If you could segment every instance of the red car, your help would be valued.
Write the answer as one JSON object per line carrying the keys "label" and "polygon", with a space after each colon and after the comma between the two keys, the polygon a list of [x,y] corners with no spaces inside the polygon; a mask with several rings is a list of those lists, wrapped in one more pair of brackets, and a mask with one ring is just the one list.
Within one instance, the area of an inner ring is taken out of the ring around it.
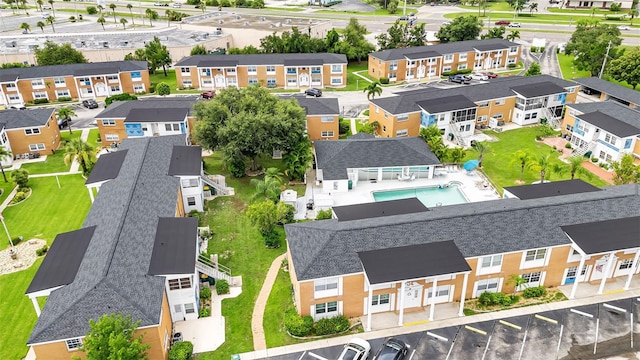
{"label": "red car", "polygon": [[202,93],[201,95],[203,99],[210,99],[214,97],[215,97],[215,91],[210,90]]}
{"label": "red car", "polygon": [[487,77],[491,79],[499,77],[498,76],[498,74],[491,72],[483,72],[482,74],[486,75]]}
{"label": "red car", "polygon": [[510,21],[504,20],[500,20],[496,22],[495,21],[495,25],[508,25],[506,26],[510,25]]}

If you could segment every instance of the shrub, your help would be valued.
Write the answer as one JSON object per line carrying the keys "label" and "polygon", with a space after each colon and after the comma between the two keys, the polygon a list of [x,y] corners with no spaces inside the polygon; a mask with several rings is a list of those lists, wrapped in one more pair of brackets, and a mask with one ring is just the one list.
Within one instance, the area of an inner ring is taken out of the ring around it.
{"label": "shrub", "polygon": [[209,317],[211,314],[210,308],[204,308],[199,310],[199,316],[200,318],[205,317]]}
{"label": "shrub", "polygon": [[220,280],[216,281],[215,288],[216,286],[216,293],[219,295],[228,294],[229,292],[229,285],[227,281],[223,279],[218,279]]}
{"label": "shrub", "polygon": [[68,102],[72,100],[72,98],[70,97],[59,97],[57,100],[60,102]]}
{"label": "shrub", "polygon": [[536,46],[531,46],[530,51],[530,52],[534,53],[538,51],[536,50],[538,50]]}
{"label": "shrub", "polygon": [[16,203],[21,201],[25,199],[26,198],[26,194],[23,192],[17,192],[13,199],[13,202]]}
{"label": "shrub", "polygon": [[41,256],[45,254],[48,250],[48,246],[46,245],[43,246],[43,247],[36,250],[36,254],[37,256]]}
{"label": "shrub", "polygon": [[155,93],[156,87],[155,85],[150,85],[149,89],[149,93]]}
{"label": "shrub", "polygon": [[188,360],[192,358],[193,354],[193,344],[188,341],[181,341],[183,342],[178,342],[174,344],[171,348],[169,352],[169,360]]}
{"label": "shrub", "polygon": [[316,220],[332,219],[332,211],[331,209],[327,209],[325,210],[319,210],[317,213]]}
{"label": "shrub", "polygon": [[270,248],[278,248],[280,245],[280,238],[278,232],[272,230],[268,232],[263,234],[262,234],[265,245],[266,246]]}
{"label": "shrub", "polygon": [[389,84],[389,78],[383,77],[381,77],[379,81],[381,85],[382,84]]}
{"label": "shrub", "polygon": [[498,305],[507,306],[513,303],[512,297],[509,296],[501,292],[494,292],[496,293],[489,292],[485,292],[480,295],[478,301],[480,305],[487,306],[491,306]]}
{"label": "shrub", "polygon": [[233,176],[237,178],[240,178],[244,176],[246,172],[245,165],[244,161],[241,159],[232,159],[234,160],[227,161],[226,165],[227,169],[231,174]]}
{"label": "shrub", "polygon": [[19,236],[14,238],[13,237],[12,241],[14,245],[14,246],[21,242],[22,242],[23,238],[22,236]]}
{"label": "shrub", "polygon": [[98,11],[96,7],[94,6],[88,6],[87,5],[86,10],[89,15],[94,15],[98,13]]}
{"label": "shrub", "polygon": [[570,149],[572,148],[571,143],[567,142],[565,145],[565,148]]}
{"label": "shrub", "polygon": [[188,214],[189,217],[194,217],[199,218],[199,214],[197,210],[193,209],[195,210],[191,210]]}
{"label": "shrub", "polygon": [[472,69],[464,69],[463,70],[459,70],[458,69],[457,74],[468,74],[472,73]]}
{"label": "shrub", "polygon": [[107,107],[114,101],[121,101],[138,100],[137,96],[126,93],[121,93],[123,94],[119,94],[108,97],[105,100],[105,107]]}
{"label": "shrub", "polygon": [[347,330],[350,326],[348,318],[344,316],[337,316],[335,317],[322,319],[318,320],[315,324],[315,334],[320,336],[324,335],[335,334],[340,333]]}
{"label": "shrub", "polygon": [[510,69],[513,69],[517,67],[517,64],[515,64],[511,63],[513,64],[509,64],[506,66]]}
{"label": "shrub", "polygon": [[541,53],[543,53],[545,49],[545,47],[541,47],[537,50]]}
{"label": "shrub", "polygon": [[285,312],[284,325],[286,329],[290,334],[295,336],[302,337],[309,335],[313,329],[313,319],[311,316],[307,316],[301,317],[293,306]]}
{"label": "shrub", "polygon": [[536,287],[532,287],[528,288],[523,291],[523,297],[528,299],[531,298],[535,298],[540,297],[546,295],[547,291],[545,287],[543,286],[538,286]]}
{"label": "shrub", "polygon": [[211,289],[208,287],[203,287],[200,291],[200,298],[204,300],[208,300],[211,299]]}
{"label": "shrub", "polygon": [[350,129],[350,120],[340,120],[339,125],[339,133],[342,134],[347,134]]}
{"label": "shrub", "polygon": [[33,103],[36,104],[44,104],[49,102],[49,100],[45,98],[41,98],[37,99],[34,99]]}
{"label": "shrub", "polygon": [[591,160],[593,163],[597,163],[599,159],[596,157],[592,157]]}

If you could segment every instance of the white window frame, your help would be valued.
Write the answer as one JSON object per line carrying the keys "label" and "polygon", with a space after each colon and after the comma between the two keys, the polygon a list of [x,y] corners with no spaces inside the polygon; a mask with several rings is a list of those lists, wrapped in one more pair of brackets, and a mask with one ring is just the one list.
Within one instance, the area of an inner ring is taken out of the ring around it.
{"label": "white window frame", "polygon": [[83,344],[83,342],[82,338],[73,338],[65,341],[66,346],[68,351],[79,351]]}
{"label": "white window frame", "polygon": [[334,116],[330,115],[325,115],[321,116],[321,122],[325,123],[329,123],[334,122]]}
{"label": "white window frame", "polygon": [[403,114],[401,114],[397,115],[397,121],[400,122],[407,121],[409,118],[409,114],[407,113]]}
{"label": "white window frame", "polygon": [[34,100],[37,99],[48,99],[48,95],[46,91],[39,91],[37,92],[33,92],[33,96]]}
{"label": "white window frame", "polygon": [[181,67],[180,70],[181,74],[190,74],[190,68],[188,67]]}
{"label": "white window frame", "polygon": [[183,277],[181,278],[168,279],[167,282],[167,287],[168,285],[170,291],[175,290],[188,289],[192,288],[191,279],[190,277]]}
{"label": "white window frame", "polygon": [[[341,302],[337,301],[331,301],[324,303],[319,303],[311,306],[313,311],[312,312],[314,320],[333,317],[339,315],[340,313]],[[319,309],[324,309],[320,312],[318,312]]]}
{"label": "white window frame", "polygon": [[458,57],[459,61],[467,61],[468,54],[466,53],[460,53]]}
{"label": "white window frame", "polygon": [[40,79],[36,79],[31,81],[31,85],[33,89],[40,89],[45,87],[45,83],[44,80]]}
{"label": "white window frame", "polygon": [[525,282],[521,285],[516,288],[516,291],[522,291],[527,288],[541,286],[543,286],[546,273],[545,271],[535,271],[528,273],[524,273],[520,275]]}
{"label": "white window frame", "polygon": [[401,129],[396,131],[396,137],[407,137],[408,135],[408,129]]}
{"label": "white window frame", "polygon": [[319,279],[314,280],[314,298],[316,299],[323,298],[340,295],[342,293],[341,288],[342,282],[340,277],[335,277],[331,278],[327,278]]}
{"label": "white window frame", "polygon": [[503,261],[503,254],[493,254],[495,255],[490,255],[478,258],[477,275],[481,275],[488,274],[497,273],[501,272],[501,269]]}
{"label": "white window frame", "polygon": [[39,143],[35,144],[29,144],[29,150],[32,151],[40,151],[45,150],[45,147],[44,143]]}
{"label": "white window frame", "polygon": [[252,74],[253,75],[257,74],[257,66],[253,65],[254,66],[247,66],[247,70],[248,74]]}
{"label": "white window frame", "polygon": [[275,74],[276,70],[276,69],[275,65],[268,65],[267,64],[266,69],[267,74]]}
{"label": "white window frame", "polygon": [[102,119],[101,121],[103,126],[115,126],[116,124],[116,120],[114,119]]}
{"label": "white window frame", "polygon": [[334,74],[339,74],[343,73],[343,65],[339,64],[332,64],[331,67],[331,73]]}
{"label": "white window frame", "polygon": [[133,87],[135,93],[141,93],[146,91],[145,89],[145,85],[143,84],[134,84]]}
{"label": "white window frame", "polygon": [[64,89],[60,90],[56,90],[56,96],[57,98],[64,97],[70,97],[70,93],[68,89]]}
{"label": "white window frame", "polygon": [[343,84],[343,80],[342,77],[333,77],[332,75],[331,80],[331,85],[341,85]]}
{"label": "white window frame", "polygon": [[66,82],[64,77],[54,77],[54,81],[55,87],[64,87],[66,86]]}
{"label": "white window frame", "polygon": [[28,136],[35,135],[39,135],[41,132],[39,128],[26,128],[25,130],[24,128],[25,135],[30,135]]}
{"label": "white window frame", "polygon": [[119,141],[119,135],[117,134],[105,134],[105,141]]}
{"label": "white window frame", "polygon": [[194,197],[187,197],[187,206],[196,206],[196,198]]}
{"label": "white window frame", "polygon": [[548,265],[551,254],[551,248],[540,248],[524,251],[522,254],[521,265],[520,269],[525,269],[545,266]]}
{"label": "white window frame", "polygon": [[194,303],[185,303],[184,306],[185,314],[194,314],[196,310],[195,307]]}
{"label": "white window frame", "polygon": [[454,55],[452,54],[448,54],[444,55],[444,63],[449,63],[453,61],[454,57]]}
{"label": "white window frame", "polygon": [[[489,279],[484,279],[476,281],[474,285],[473,292],[474,298],[479,297],[482,293],[487,292],[493,292],[493,293],[501,291],[502,282],[503,282],[502,278],[487,278]],[[483,285],[484,289],[478,289]],[[496,286],[489,286],[494,284]]]}
{"label": "white window frame", "polygon": [[467,69],[467,65],[466,63],[464,64],[459,64],[457,67],[458,70],[465,70]]}
{"label": "white window frame", "polygon": [[383,294],[373,295],[371,299],[371,306],[383,305],[387,305],[390,304],[391,296],[391,294],[387,293]]}

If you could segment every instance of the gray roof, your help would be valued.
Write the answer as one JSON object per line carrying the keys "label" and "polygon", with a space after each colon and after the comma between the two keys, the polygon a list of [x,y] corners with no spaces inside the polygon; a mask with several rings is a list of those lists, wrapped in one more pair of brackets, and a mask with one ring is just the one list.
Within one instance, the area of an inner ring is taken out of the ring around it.
{"label": "gray roof", "polygon": [[512,87],[511,89],[517,93],[522,95],[527,98],[539,97],[540,96],[562,93],[566,91],[564,88],[552,82],[548,81],[541,82]]}
{"label": "gray roof", "polygon": [[357,133],[352,135],[347,138],[350,139],[372,139],[376,137],[372,134],[368,133],[364,133],[360,132],[362,133]]}
{"label": "gray roof", "polygon": [[324,180],[347,179],[347,168],[356,168],[430,165],[441,164],[423,139],[416,137],[403,137],[401,138],[384,138],[364,139],[328,140],[315,142],[315,148],[317,168],[322,170]]}
{"label": "gray roof", "polygon": [[475,108],[477,105],[472,101],[463,95],[454,95],[444,98],[430,99],[417,102],[417,105],[429,113],[432,114],[462,109]]}
{"label": "gray roof", "polygon": [[112,74],[120,72],[137,71],[143,71],[148,69],[148,65],[146,61],[113,61],[111,62],[104,62],[77,64],[38,66],[22,68],[0,69],[0,82],[7,81],[15,81],[13,80],[7,80],[2,76],[8,74],[11,76],[16,75],[20,79],[29,79],[62,76],[72,76],[101,75]]}
{"label": "gray roof", "polygon": [[557,196],[582,193],[586,192],[601,191],[601,189],[579,179],[574,179],[572,180],[558,181],[509,187],[505,187],[504,190],[509,192],[523,200],[547,197],[552,196]]}
{"label": "gray roof", "polygon": [[130,110],[125,119],[125,122],[169,122],[184,121],[192,108],[188,107],[182,108],[164,107],[166,108],[134,108]]}
{"label": "gray roof", "polygon": [[587,78],[577,78],[573,80],[581,85],[607,94],[618,99],[626,101],[640,106],[640,92],[600,79],[597,77],[589,77]]}
{"label": "gray roof", "polygon": [[592,124],[621,137],[640,134],[640,112],[615,101],[607,101],[603,102],[596,102],[573,104],[567,104],[567,106],[583,113],[575,117],[582,119]]}
{"label": "gray roof", "polygon": [[85,185],[89,185],[95,183],[113,179],[117,177],[120,171],[123,162],[124,162],[127,152],[126,148],[121,150],[101,155],[98,162],[93,167],[90,174],[85,183]]}
{"label": "gray roof", "polygon": [[616,219],[587,223],[564,226],[562,228],[577,245],[587,254],[596,254],[635,248],[640,248],[640,216],[634,216],[620,219]]}
{"label": "gray roof", "polygon": [[117,101],[112,103],[111,105],[95,116],[96,119],[109,118],[126,118],[133,109],[157,109],[161,110],[172,109],[191,109],[197,100],[197,97],[192,97],[149,98],[129,101]]}
{"label": "gray roof", "polygon": [[307,116],[324,115],[339,115],[340,111],[338,99],[336,98],[320,98],[314,97],[292,96],[304,110]]}
{"label": "gray roof", "polygon": [[5,129],[15,129],[33,127],[40,127],[46,125],[49,120],[55,111],[53,108],[36,108],[38,109],[15,110],[12,109],[0,111],[0,124],[3,124]]}
{"label": "gray roof", "polygon": [[95,226],[95,231],[73,282],[51,293],[27,343],[32,344],[84,336],[89,330],[89,319],[96,319],[105,314],[122,312],[131,315],[134,321],[140,320],[140,326],[158,325],[160,319],[162,302],[165,289],[165,278],[148,275],[159,219],[175,216],[179,179],[168,175],[169,161],[173,146],[184,144],[184,136],[177,135],[123,140],[119,148],[128,150],[118,177],[102,185],[101,189],[84,222],[83,228]]}
{"label": "gray roof", "polygon": [[386,216],[405,214],[425,211],[429,210],[422,202],[415,197],[410,197],[412,198],[358,204],[341,206],[336,206],[332,208],[333,212],[339,221],[347,221],[363,219]]}
{"label": "gray roof", "polygon": [[[293,62],[291,66],[300,65],[344,64],[348,63],[345,55],[329,53],[313,53],[303,54],[291,53],[289,54],[250,54],[228,55],[196,55],[183,58],[176,63],[175,67],[193,66],[202,67],[214,67],[218,66],[223,67],[227,66],[266,65],[283,65],[287,62]],[[314,60],[313,64],[310,60]]]}
{"label": "gray roof", "polygon": [[569,240],[560,226],[582,223],[592,220],[607,220],[640,215],[640,204],[639,185],[610,186],[602,191],[526,200],[508,199],[432,208],[427,212],[342,222],[327,220],[285,225],[288,244],[298,280],[305,280],[363,272],[356,253],[366,251],[449,240],[453,240],[465,258],[569,244]]}
{"label": "gray roof", "polygon": [[414,53],[407,53],[406,52],[405,57],[411,60],[416,59],[434,58],[442,55],[437,52],[438,51],[426,50],[421,50],[423,51],[418,51]]}
{"label": "gray roof", "polygon": [[168,174],[174,176],[184,176],[188,175],[197,176],[201,175],[202,171],[202,150],[200,146],[174,146],[171,155],[170,166],[169,164]]}
{"label": "gray roof", "polygon": [[180,218],[170,217],[168,218],[160,218],[158,222],[153,249],[150,261],[148,273],[150,275],[191,274],[194,272],[197,251],[195,238],[197,238],[198,219],[194,217]]}
{"label": "gray roof", "polygon": [[490,51],[503,49],[507,49],[513,46],[520,46],[519,44],[502,39],[487,39],[485,40],[477,40],[461,41],[435,45],[392,49],[371,53],[370,56],[386,61],[404,59],[405,57],[413,59],[418,57],[408,55],[425,52],[425,58],[430,57],[439,56],[431,54],[434,53],[441,55],[475,51]]}
{"label": "gray roof", "polygon": [[18,76],[18,74],[16,73],[0,73],[0,83],[11,82],[17,80]]}

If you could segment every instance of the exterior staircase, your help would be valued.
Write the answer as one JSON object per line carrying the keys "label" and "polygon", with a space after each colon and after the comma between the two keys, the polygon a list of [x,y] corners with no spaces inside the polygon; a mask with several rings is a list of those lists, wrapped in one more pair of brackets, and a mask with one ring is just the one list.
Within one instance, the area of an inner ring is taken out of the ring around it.
{"label": "exterior staircase", "polygon": [[203,256],[199,256],[196,262],[196,270],[200,272],[216,279],[223,279],[227,281],[231,287],[233,285],[233,278],[231,273],[231,269],[216,262],[211,261]]}
{"label": "exterior staircase", "polygon": [[547,120],[547,124],[553,128],[556,129],[560,128],[561,124],[560,119],[553,114],[548,108],[544,107],[543,108],[542,107],[543,111],[542,110],[543,115]]}
{"label": "exterior staircase", "polygon": [[450,132],[454,135],[453,142],[457,145],[463,147],[467,146],[465,140],[465,139],[460,133],[458,129],[459,124],[452,120],[451,119],[449,128]]}
{"label": "exterior staircase", "polygon": [[597,143],[595,140],[590,142],[585,146],[577,148],[573,154],[572,153],[571,157],[584,157],[585,154],[590,151],[593,151]]}
{"label": "exterior staircase", "polygon": [[231,196],[235,194],[234,188],[227,187],[223,176],[217,175],[212,175],[201,173],[201,178],[203,182],[216,190],[216,195],[227,196]]}

